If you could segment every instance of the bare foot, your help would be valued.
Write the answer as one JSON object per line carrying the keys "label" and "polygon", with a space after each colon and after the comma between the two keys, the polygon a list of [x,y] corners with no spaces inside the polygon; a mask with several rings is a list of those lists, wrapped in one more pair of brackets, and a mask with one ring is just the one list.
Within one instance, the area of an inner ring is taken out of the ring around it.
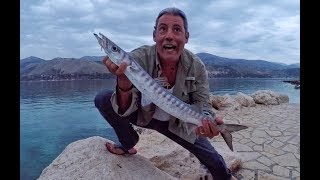
{"label": "bare foot", "polygon": [[123,146],[115,144],[108,142],[107,141],[106,146],[108,151],[112,153],[117,155],[132,154],[136,154],[137,152],[137,150],[133,148],[132,148],[128,150],[126,150]]}

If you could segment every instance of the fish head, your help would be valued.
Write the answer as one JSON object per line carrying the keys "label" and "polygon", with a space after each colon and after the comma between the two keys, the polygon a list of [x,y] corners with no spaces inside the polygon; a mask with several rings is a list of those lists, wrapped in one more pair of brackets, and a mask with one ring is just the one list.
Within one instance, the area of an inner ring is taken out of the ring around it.
{"label": "fish head", "polygon": [[94,33],[94,34],[98,41],[100,45],[104,50],[107,55],[111,61],[117,65],[120,65],[126,58],[124,58],[126,54],[127,53],[123,50],[113,42],[105,36],[99,32],[100,36]]}

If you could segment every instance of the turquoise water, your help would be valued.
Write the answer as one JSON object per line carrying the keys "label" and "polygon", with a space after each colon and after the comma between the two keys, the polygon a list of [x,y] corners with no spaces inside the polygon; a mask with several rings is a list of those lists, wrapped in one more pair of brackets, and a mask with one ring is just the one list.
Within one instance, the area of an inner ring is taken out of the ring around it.
{"label": "turquoise water", "polygon": [[[65,148],[71,142],[93,136],[101,136],[117,142],[117,139],[113,130],[105,120],[101,116],[95,107],[93,101],[97,92],[102,89],[113,89],[115,80],[84,80],[80,81],[59,81],[37,82],[20,82],[20,179],[27,180],[37,179],[44,168],[48,166]],[[289,101],[293,103],[300,103],[300,89],[295,89],[292,84],[282,82],[283,79],[234,79],[222,78],[220,79],[210,79],[210,85],[211,91],[215,94],[222,95],[227,93],[233,96],[237,92],[241,92],[249,94],[261,89],[267,89],[289,95]]]}

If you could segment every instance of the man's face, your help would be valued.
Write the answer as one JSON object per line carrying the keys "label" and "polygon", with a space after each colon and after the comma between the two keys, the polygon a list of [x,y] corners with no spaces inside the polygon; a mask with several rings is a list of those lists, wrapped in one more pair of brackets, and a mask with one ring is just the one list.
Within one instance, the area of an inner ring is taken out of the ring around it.
{"label": "man's face", "polygon": [[168,61],[178,61],[184,47],[184,46],[188,41],[189,35],[186,31],[184,27],[183,19],[179,16],[170,15],[168,14],[164,14],[159,18],[157,26],[153,34],[153,39],[156,43],[157,51],[159,55],[160,59]]}

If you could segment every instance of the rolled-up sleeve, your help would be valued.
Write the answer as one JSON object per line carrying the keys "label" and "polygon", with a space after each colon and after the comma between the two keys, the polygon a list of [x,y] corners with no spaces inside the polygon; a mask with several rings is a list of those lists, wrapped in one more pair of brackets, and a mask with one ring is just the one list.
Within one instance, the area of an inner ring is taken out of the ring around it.
{"label": "rolled-up sleeve", "polygon": [[120,116],[124,117],[128,116],[134,112],[138,109],[138,100],[139,98],[138,93],[139,91],[135,88],[132,89],[131,103],[128,109],[122,114],[119,113],[119,107],[117,97],[117,93],[116,89],[112,95],[110,100],[113,108],[116,113]]}
{"label": "rolled-up sleeve", "polygon": [[[115,90],[111,98],[111,100],[112,106],[115,112],[121,116],[124,117],[128,116],[137,110],[138,108],[139,95],[140,93],[137,88],[134,87],[132,90],[132,96],[131,103],[128,109],[122,114],[119,113],[119,106],[117,96],[117,91]],[[145,64],[142,62],[146,62],[147,60],[146,50],[147,46],[143,46],[143,48],[138,48],[133,50],[129,53],[132,58],[143,68],[145,67]]]}

